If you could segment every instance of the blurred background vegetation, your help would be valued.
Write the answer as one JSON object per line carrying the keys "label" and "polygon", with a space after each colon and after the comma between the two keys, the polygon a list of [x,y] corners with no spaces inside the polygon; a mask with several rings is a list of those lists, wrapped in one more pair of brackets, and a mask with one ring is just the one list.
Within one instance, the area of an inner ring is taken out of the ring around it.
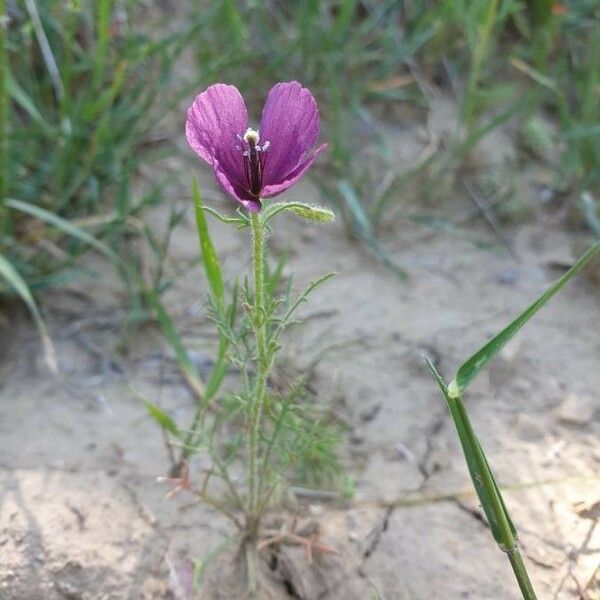
{"label": "blurred background vegetation", "polygon": [[[168,286],[161,271],[171,232],[182,216],[175,208],[160,240],[144,223],[144,211],[168,200],[172,173],[155,168],[147,186],[136,185],[145,167],[180,154],[182,132],[175,126],[167,136],[156,134],[167,116],[183,122],[185,106],[198,91],[217,80],[232,83],[241,89],[256,115],[270,86],[278,80],[299,79],[315,93],[321,109],[323,133],[331,148],[313,176],[324,202],[332,203],[358,241],[398,272],[380,242],[387,232],[400,230],[406,218],[434,227],[452,227],[452,216],[439,210],[450,190],[476,190],[486,196],[485,217],[496,225],[524,214],[512,178],[531,163],[543,164],[551,177],[544,183],[559,206],[573,209],[577,221],[600,233],[595,201],[600,183],[600,3],[595,0],[420,0],[414,1],[354,0],[147,2],[125,0],[0,0],[1,31],[0,56],[0,294],[22,297],[41,323],[33,297],[47,289],[90,274],[78,259],[90,248],[105,255],[121,275],[132,314],[143,317],[149,290],[155,300]],[[409,123],[419,123],[427,133],[430,117],[442,99],[455,107],[444,140],[429,138],[425,150],[406,163],[390,143],[390,131],[398,138]],[[476,163],[480,145],[499,129],[509,133],[518,151],[508,169]],[[157,276],[146,282],[140,274],[133,240],[142,236],[154,251]]]}

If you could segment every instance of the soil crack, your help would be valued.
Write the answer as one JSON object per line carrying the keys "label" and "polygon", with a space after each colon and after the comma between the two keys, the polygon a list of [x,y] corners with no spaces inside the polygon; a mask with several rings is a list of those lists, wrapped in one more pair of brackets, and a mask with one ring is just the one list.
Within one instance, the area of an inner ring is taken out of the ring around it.
{"label": "soil crack", "polygon": [[389,525],[389,521],[395,509],[395,506],[389,506],[386,510],[383,518],[381,522],[374,530],[373,538],[366,548],[363,552],[363,558],[366,560],[377,550],[379,546],[384,533],[388,530]]}

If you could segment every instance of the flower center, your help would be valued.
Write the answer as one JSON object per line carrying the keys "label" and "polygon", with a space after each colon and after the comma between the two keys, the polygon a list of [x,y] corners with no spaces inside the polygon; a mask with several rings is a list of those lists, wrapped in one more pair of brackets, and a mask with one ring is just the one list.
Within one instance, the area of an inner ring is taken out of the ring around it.
{"label": "flower center", "polygon": [[[271,144],[267,140],[261,147],[259,144],[260,140],[260,136],[258,131],[248,128],[244,135],[238,137],[243,144],[244,169],[248,185],[248,191],[254,196],[258,197],[262,188],[262,179],[266,158],[266,152]],[[239,145],[238,149],[243,149]]]}

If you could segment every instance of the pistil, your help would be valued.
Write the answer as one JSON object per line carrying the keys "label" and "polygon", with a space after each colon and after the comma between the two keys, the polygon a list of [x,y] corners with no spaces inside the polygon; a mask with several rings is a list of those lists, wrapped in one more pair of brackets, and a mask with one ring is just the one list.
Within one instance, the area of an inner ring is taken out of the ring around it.
{"label": "pistil", "polygon": [[266,153],[271,142],[265,142],[262,146],[259,146],[260,136],[257,131],[248,127],[243,137],[237,136],[247,144],[247,148],[244,152],[244,170],[248,184],[248,191],[254,196],[259,197],[262,186],[262,177],[265,165]]}
{"label": "pistil", "polygon": [[[249,128],[244,135],[243,139],[248,145],[248,150],[244,151],[245,163],[245,171],[248,182],[250,193],[257,197],[260,195],[262,184],[263,161],[259,155],[262,149],[259,145],[260,138],[258,132]],[[262,148],[266,149],[268,143]]]}

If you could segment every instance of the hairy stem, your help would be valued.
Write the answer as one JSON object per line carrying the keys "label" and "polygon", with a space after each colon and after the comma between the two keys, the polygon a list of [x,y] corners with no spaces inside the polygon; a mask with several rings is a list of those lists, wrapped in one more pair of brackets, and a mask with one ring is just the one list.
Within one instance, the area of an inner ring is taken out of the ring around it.
{"label": "hairy stem", "polygon": [[258,445],[269,364],[266,340],[266,312],[264,292],[265,262],[264,252],[265,248],[264,224],[260,213],[253,213],[251,218],[253,242],[254,290],[253,324],[257,350],[257,372],[255,381],[253,397],[251,401],[249,416],[248,459],[248,492],[247,523],[248,533],[252,538],[256,535],[260,519],[259,508],[260,504],[258,483],[259,479],[258,458],[259,450]]}

